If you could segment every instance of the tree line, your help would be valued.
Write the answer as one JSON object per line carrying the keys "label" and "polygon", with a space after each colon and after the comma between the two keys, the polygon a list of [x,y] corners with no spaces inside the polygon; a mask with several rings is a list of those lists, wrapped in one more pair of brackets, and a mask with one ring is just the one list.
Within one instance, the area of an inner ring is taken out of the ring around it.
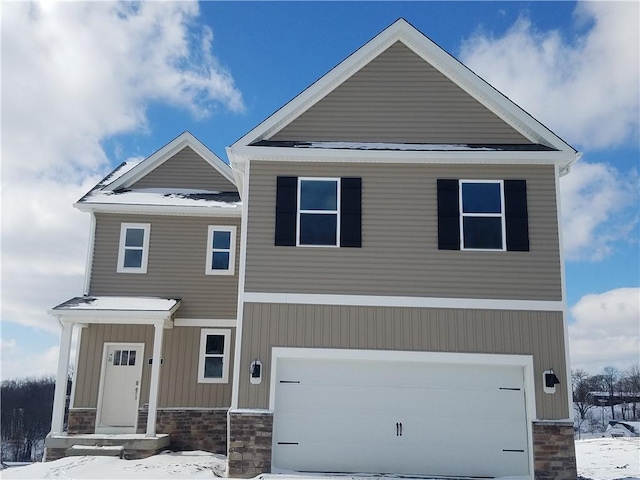
{"label": "tree line", "polygon": [[610,366],[604,368],[601,373],[592,375],[582,369],[576,369],[571,371],[575,428],[579,436],[584,429],[590,432],[604,431],[609,420],[630,421],[638,421],[640,417],[640,366],[636,364],[624,370]]}
{"label": "tree line", "polygon": [[[55,377],[43,377],[9,380],[3,381],[0,387],[0,415],[1,449],[0,456],[2,461],[41,461],[44,449],[44,439],[50,430],[55,386]],[[70,392],[71,381],[67,386],[67,399]]]}

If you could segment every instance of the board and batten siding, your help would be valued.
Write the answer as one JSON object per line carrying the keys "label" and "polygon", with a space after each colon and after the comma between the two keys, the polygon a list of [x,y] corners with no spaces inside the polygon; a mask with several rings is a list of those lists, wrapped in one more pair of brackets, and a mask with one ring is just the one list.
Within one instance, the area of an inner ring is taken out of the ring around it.
{"label": "board and batten siding", "polygon": [[[158,402],[159,408],[183,407],[224,408],[230,406],[231,392],[231,383],[221,384],[197,383],[199,349],[200,343],[201,327],[176,327],[164,330],[163,351],[162,356],[164,363],[161,368],[160,388]],[[152,357],[153,345],[154,327],[149,325],[137,325],[111,324],[103,325],[91,324],[83,330],[77,368],[77,384],[74,402],[74,408],[97,408],[103,350],[104,342],[145,343],[144,356],[140,359],[143,363],[140,397],[140,408],[149,401],[151,367],[147,360]],[[230,379],[233,366],[235,339],[235,329],[233,329],[230,341]]]}
{"label": "board and batten siding", "polygon": [[[248,214],[248,233],[245,292],[259,292],[470,298],[561,301],[561,271],[556,208],[555,171],[553,166],[537,165],[483,165],[381,164],[278,162],[255,161],[251,163]],[[437,178],[480,179],[523,179],[527,181],[530,252],[438,250]],[[362,248],[291,247],[274,246],[276,180],[278,176],[362,177]]]}
{"label": "board and batten siding", "polygon": [[[132,215],[97,213],[93,261],[90,288],[90,296],[149,296],[181,299],[181,305],[175,314],[176,318],[236,319],[237,303],[240,231],[240,218],[221,218],[149,215]],[[121,223],[147,223],[151,224],[147,274],[117,273],[117,265]],[[236,254],[234,275],[205,275],[208,227],[209,225],[219,225],[236,226]]]}
{"label": "board and batten siding", "polygon": [[236,192],[237,188],[226,178],[193,150],[189,147],[185,147],[135,183],[130,187],[135,189],[144,188],[184,188],[208,191],[231,192]]}
{"label": "board and batten siding", "polygon": [[268,140],[291,141],[334,141],[363,142],[477,144],[525,144],[533,143],[436,69],[400,42],[396,42],[289,124],[271,136]]}
{"label": "board and batten siding", "polygon": [[[537,419],[563,419],[569,417],[567,384],[562,378],[556,395],[543,394],[542,373],[550,367],[562,373],[566,368],[564,350],[564,334],[562,312],[548,312],[380,307],[299,305],[247,303],[244,308],[244,316],[239,391],[239,408],[269,408],[269,384],[272,346],[310,348],[363,349],[414,351],[533,355]],[[267,380],[258,385],[250,384],[249,363],[257,357],[265,367],[263,377]]]}

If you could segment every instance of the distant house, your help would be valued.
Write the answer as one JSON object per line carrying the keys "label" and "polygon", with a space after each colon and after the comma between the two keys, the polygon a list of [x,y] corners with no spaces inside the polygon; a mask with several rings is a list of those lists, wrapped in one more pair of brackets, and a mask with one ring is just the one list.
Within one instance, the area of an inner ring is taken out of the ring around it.
{"label": "distant house", "polygon": [[[160,448],[201,449],[228,454],[229,475],[247,477],[270,471],[360,472],[490,477],[513,476],[560,479],[576,477],[568,361],[558,182],[580,154],[402,19],[396,22],[227,149],[231,168],[186,132],[137,165],[122,165],[75,205],[92,216],[91,245],[84,293],[50,310],[63,324],[59,372],[66,372],[73,325],[82,327],[68,431],[63,433],[59,391],[48,441],[48,460],[63,455],[68,446],[84,442],[121,443],[129,457],[152,454]],[[125,441],[110,434],[135,432]]]}
{"label": "distant house", "polygon": [[612,437],[636,437],[640,436],[640,422],[635,422],[617,421],[613,420],[609,422],[605,433]]}

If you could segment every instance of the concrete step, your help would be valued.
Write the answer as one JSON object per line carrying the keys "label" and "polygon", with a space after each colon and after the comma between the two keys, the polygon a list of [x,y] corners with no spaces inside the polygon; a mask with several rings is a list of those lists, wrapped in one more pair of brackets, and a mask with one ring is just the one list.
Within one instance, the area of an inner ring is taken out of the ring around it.
{"label": "concrete step", "polygon": [[78,445],[74,445],[66,450],[66,456],[112,456],[122,458],[124,457],[124,446],[100,446]]}

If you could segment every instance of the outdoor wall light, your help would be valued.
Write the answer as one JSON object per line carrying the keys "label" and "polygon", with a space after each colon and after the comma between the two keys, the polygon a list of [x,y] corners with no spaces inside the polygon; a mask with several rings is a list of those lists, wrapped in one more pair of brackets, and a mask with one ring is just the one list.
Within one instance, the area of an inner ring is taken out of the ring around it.
{"label": "outdoor wall light", "polygon": [[543,372],[543,382],[544,392],[548,394],[552,394],[556,392],[556,385],[561,384],[558,378],[555,374],[553,368],[551,368]]}
{"label": "outdoor wall light", "polygon": [[256,359],[251,363],[250,370],[250,384],[260,384],[262,380],[262,365],[260,361]]}

